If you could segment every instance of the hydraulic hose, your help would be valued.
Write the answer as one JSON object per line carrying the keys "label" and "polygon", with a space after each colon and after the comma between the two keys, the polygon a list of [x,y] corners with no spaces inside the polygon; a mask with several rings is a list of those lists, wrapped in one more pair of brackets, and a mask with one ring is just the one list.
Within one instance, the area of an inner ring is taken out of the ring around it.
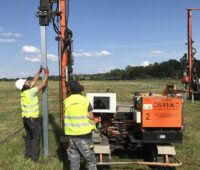
{"label": "hydraulic hose", "polygon": [[6,142],[11,141],[13,138],[14,140],[14,137],[22,131],[24,127],[22,127],[19,129],[13,133],[12,133],[6,138],[2,140],[0,140],[0,145],[2,145]]}

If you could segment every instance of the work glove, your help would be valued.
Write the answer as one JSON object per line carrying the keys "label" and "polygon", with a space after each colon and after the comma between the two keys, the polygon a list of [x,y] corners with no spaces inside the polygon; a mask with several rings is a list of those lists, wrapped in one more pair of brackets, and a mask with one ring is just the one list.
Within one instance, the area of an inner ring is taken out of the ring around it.
{"label": "work glove", "polygon": [[47,75],[49,75],[49,71],[47,67],[45,70],[44,68],[45,72],[45,75],[49,76]]}
{"label": "work glove", "polygon": [[38,72],[40,75],[43,69],[42,65],[41,65],[39,70],[38,71]]}

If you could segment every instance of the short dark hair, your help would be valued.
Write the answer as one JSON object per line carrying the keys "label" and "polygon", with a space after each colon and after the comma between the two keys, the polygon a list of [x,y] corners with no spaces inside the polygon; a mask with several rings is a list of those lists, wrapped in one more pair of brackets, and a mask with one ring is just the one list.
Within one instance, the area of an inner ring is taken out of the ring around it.
{"label": "short dark hair", "polygon": [[82,91],[82,87],[78,81],[74,80],[73,80],[71,81],[70,82],[70,90],[72,94],[80,94]]}

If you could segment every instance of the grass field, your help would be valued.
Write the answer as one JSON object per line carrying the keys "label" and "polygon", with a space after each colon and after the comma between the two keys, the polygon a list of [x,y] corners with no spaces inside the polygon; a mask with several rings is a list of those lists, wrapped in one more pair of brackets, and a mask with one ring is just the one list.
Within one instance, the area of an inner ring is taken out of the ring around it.
{"label": "grass field", "polygon": [[[57,170],[66,169],[67,160],[64,154],[60,152],[58,140],[59,138],[58,134],[59,130],[59,86],[57,81],[50,81],[48,86],[49,92],[49,96],[48,100],[49,104],[49,159],[44,159],[43,156],[42,144],[41,147],[41,152],[40,159],[45,162],[42,164],[34,164],[29,160],[25,160],[23,156],[24,154],[24,137],[25,133],[24,130],[18,131],[23,127],[20,112],[20,105],[19,92],[15,87],[13,82],[0,82],[0,154],[0,169],[4,170]],[[182,144],[176,144],[176,153],[183,163],[184,164],[176,169],[180,170],[199,170],[200,168],[200,108],[199,110],[200,102],[196,101],[192,104],[190,100],[184,103],[184,119],[185,123],[184,140]],[[112,92],[116,92],[118,102],[130,102],[131,104],[132,93],[138,91],[162,93],[162,91],[166,84],[172,83],[176,84],[180,89],[182,86],[178,80],[142,80],[138,81],[134,80],[135,81],[86,81],[80,82],[84,85],[85,89],[84,93],[89,92],[104,92],[108,89]],[[117,170],[125,169],[145,170],[150,169],[146,166],[132,165],[130,166],[126,165],[124,166],[113,166],[112,169],[119,169]],[[114,156],[113,159],[118,160],[121,158],[128,160],[124,153],[119,157]],[[138,160],[137,156],[139,156],[137,152],[129,153],[129,154],[133,154],[134,160]],[[8,139],[5,142],[4,139]]]}

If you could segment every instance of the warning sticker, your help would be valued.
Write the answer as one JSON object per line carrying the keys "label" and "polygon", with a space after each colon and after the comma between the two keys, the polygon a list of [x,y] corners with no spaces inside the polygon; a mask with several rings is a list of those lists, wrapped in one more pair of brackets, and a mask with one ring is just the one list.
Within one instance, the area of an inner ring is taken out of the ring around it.
{"label": "warning sticker", "polygon": [[152,104],[143,104],[143,109],[146,110],[152,110],[153,107]]}

